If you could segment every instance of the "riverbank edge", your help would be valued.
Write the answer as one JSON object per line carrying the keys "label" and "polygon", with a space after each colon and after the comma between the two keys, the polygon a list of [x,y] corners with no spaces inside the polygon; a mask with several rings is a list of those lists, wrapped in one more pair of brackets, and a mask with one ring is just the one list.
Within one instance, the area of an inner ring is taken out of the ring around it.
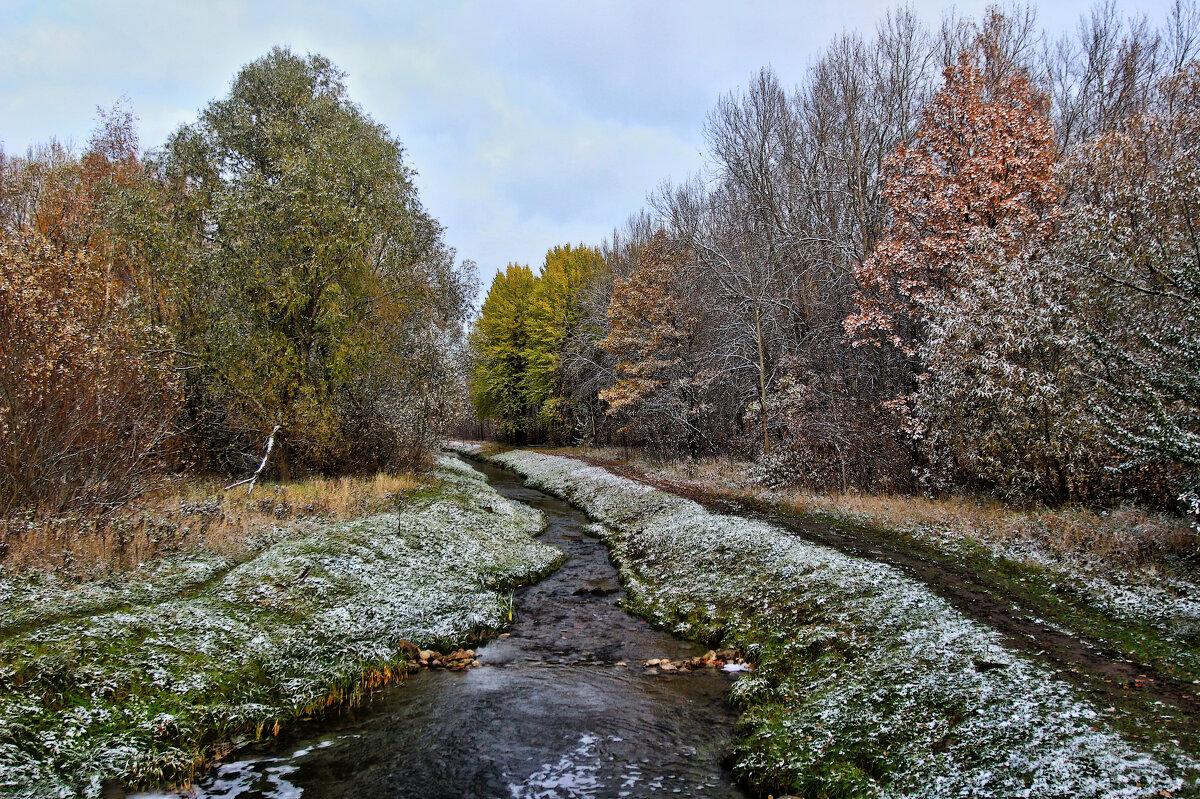
{"label": "riverbank edge", "polygon": [[[511,589],[542,579],[562,564],[562,553],[533,540],[545,529],[542,513],[491,490],[484,476],[453,458],[442,458],[433,484],[405,497],[396,513],[341,522],[316,531],[280,532],[279,539],[186,595],[64,619],[15,631],[0,642],[0,798],[99,797],[114,786],[131,789],[187,784],[233,750],[301,722],[367,703],[380,688],[402,681],[417,666],[415,648],[450,651],[503,631],[511,620]],[[404,607],[412,584],[434,596],[425,608]],[[367,586],[372,570],[380,582]]]}
{"label": "riverbank edge", "polygon": [[[798,507],[790,493],[743,484],[730,485],[689,478],[677,469],[654,470],[636,459],[611,460],[571,447],[554,447],[544,451],[602,467],[704,503],[710,510],[773,518],[801,528],[824,527],[843,532],[867,547],[878,546],[950,571],[966,572],[987,591],[1019,601],[1025,615],[1068,628],[1096,646],[1171,678],[1200,685],[1200,622],[1194,613],[1186,619],[1149,619],[1143,610],[1159,611],[1162,596],[1150,591],[1149,581],[1179,583],[1163,593],[1199,596],[1195,578],[1189,584],[1177,575],[1153,571],[1149,576],[1135,564],[1122,569],[1120,560],[1106,560],[1103,573],[1074,564],[1060,563],[1036,548],[1013,552],[965,529],[929,530],[927,524],[886,522],[867,513]],[[1024,523],[1029,511],[1014,507],[1009,509],[1014,526]]]}
{"label": "riverbank edge", "polygon": [[[649,472],[634,461],[609,462],[557,446],[544,453],[571,458],[699,502],[711,511],[765,520],[822,542],[822,527],[844,535],[853,545],[843,551],[890,563],[888,552],[921,562],[931,573],[962,576],[967,603],[980,591],[1004,600],[1003,614],[1016,622],[1004,630],[1010,641],[1041,657],[1056,674],[1104,704],[1117,707],[1109,720],[1124,733],[1164,746],[1182,740],[1184,750],[1200,751],[1200,725],[1195,714],[1200,708],[1200,631],[1193,621],[1191,634],[1173,632],[1165,625],[1113,613],[1111,608],[1095,601],[1087,576],[1007,556],[966,535],[950,546],[942,548],[916,532],[854,515],[798,509],[769,491],[702,484],[675,473],[669,476]],[[1083,655],[1084,663],[1072,662],[1072,653],[1059,649],[1065,644]],[[1027,637],[1040,631],[1054,633],[1049,641]],[[1163,717],[1162,699],[1173,708],[1171,718]],[[488,444],[496,454],[513,448]],[[1101,668],[1086,662],[1098,655]],[[1106,673],[1105,660],[1117,667]],[[972,608],[960,606],[968,615]]]}
{"label": "riverbank edge", "polygon": [[[910,707],[880,711],[892,716],[889,730],[879,716],[855,720],[805,709],[804,693],[826,691],[840,669],[852,672],[864,649],[809,604],[791,624],[738,608],[739,600],[777,602],[760,578],[731,565],[730,574],[707,574],[708,582],[725,586],[740,580],[754,587],[750,596],[696,596],[672,591],[652,582],[672,580],[671,571],[649,562],[663,553],[664,530],[653,521],[689,504],[681,513],[698,526],[746,521],[707,513],[687,501],[607,473],[609,478],[636,486],[634,507],[616,513],[591,501],[603,491],[579,475],[604,470],[575,461],[552,479],[529,467],[529,458],[566,459],[527,451],[496,451],[465,444],[454,447],[465,454],[517,472],[533,486],[567,500],[597,521],[630,596],[628,609],[674,632],[715,645],[738,646],[759,664],[755,674],[735,687],[734,698],[744,711],[731,761],[737,777],[758,793],[857,796],[891,795],[990,795],[986,783],[996,775],[981,766],[961,768],[950,762],[956,752],[984,762],[998,759],[982,752],[983,738],[976,747],[957,738],[976,713],[994,713],[996,704],[1008,701],[994,689],[1006,680],[991,680],[987,674],[1017,674],[1007,683],[1027,683],[1036,696],[1011,699],[1032,716],[1016,726],[1035,740],[1032,747],[1017,736],[1009,766],[1027,770],[1029,782],[1016,796],[1142,796],[1165,790],[1175,795],[1193,795],[1197,788],[1191,770],[1195,763],[1175,746],[1154,746],[1155,755],[1173,764],[1169,770],[1120,738],[1097,712],[1035,664],[1005,652],[993,634],[975,628],[963,636],[985,642],[984,656],[967,657],[966,671],[991,694],[986,703],[958,695],[964,692],[919,686],[927,695]],[[1064,725],[1048,707],[1042,714],[1039,701],[1084,721]],[[962,660],[961,653],[941,654],[941,662],[919,663],[924,669]],[[894,722],[906,715],[913,730],[901,731]],[[939,615],[958,616],[950,607],[937,607]],[[830,609],[825,616],[845,616],[845,608]],[[937,736],[914,731],[923,727],[938,728]],[[896,700],[877,691],[880,705]],[[1032,722],[1038,715],[1047,715],[1042,729]],[[1038,745],[1053,762],[1038,757]],[[825,739],[820,747],[812,746],[813,737]],[[936,596],[918,603],[938,605]],[[851,686],[863,698],[863,685]],[[921,772],[933,781],[921,784]],[[821,719],[833,722],[822,731]],[[904,781],[918,787],[904,791]],[[869,709],[854,710],[871,717]]]}

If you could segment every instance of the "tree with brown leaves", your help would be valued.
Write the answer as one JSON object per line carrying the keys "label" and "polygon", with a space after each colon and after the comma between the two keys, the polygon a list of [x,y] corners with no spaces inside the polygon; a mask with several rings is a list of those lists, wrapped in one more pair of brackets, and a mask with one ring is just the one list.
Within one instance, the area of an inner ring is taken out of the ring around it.
{"label": "tree with brown leaves", "polygon": [[716,375],[702,366],[698,345],[705,329],[704,304],[688,292],[694,257],[686,248],[660,231],[641,252],[635,269],[628,277],[616,279],[608,312],[611,331],[599,345],[617,359],[615,384],[600,394],[610,414],[627,413],[640,426],[653,431],[652,440],[685,444],[694,453],[705,447],[702,419],[705,410],[704,393]]}
{"label": "tree with brown leaves", "polygon": [[987,79],[978,57],[968,50],[945,73],[945,86],[931,100],[912,143],[902,144],[888,162],[884,194],[891,216],[891,228],[869,259],[854,272],[858,283],[857,311],[845,319],[845,328],[856,344],[892,345],[911,358],[918,353],[927,306],[954,284],[961,265],[972,257],[973,240],[985,232],[992,246],[1013,251],[1023,244],[1046,237],[1052,229],[1053,208],[1060,193],[1054,174],[1056,148],[1051,125],[1043,111],[1043,102],[1022,72],[1012,71]]}

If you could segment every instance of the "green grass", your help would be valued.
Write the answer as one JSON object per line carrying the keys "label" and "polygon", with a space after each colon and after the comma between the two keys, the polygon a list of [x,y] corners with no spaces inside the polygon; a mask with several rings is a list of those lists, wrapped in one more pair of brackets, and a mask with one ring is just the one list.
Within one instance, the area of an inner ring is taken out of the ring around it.
{"label": "green grass", "polygon": [[[225,563],[176,595],[164,584],[126,593],[113,586],[80,585],[71,590],[46,578],[4,580],[10,595],[0,627],[0,797],[98,796],[105,779],[139,788],[188,781],[205,765],[246,740],[276,734],[282,726],[367,700],[376,688],[404,679],[403,640],[425,648],[450,649],[505,626],[511,618],[510,586],[536,579],[556,567],[562,554],[531,539],[543,525],[541,513],[499,497],[479,475],[444,461],[437,484],[408,495],[401,512],[330,525],[283,528],[239,563]],[[37,615],[18,612],[25,604],[42,604]],[[164,575],[180,571],[164,565]]]}
{"label": "green grass", "polygon": [[[562,460],[532,453],[508,453],[495,460],[525,475],[534,486],[569,499],[597,521],[628,591],[628,608],[666,630],[712,643],[739,648],[757,667],[736,683],[731,696],[744,711],[731,761],[736,776],[758,793],[809,796],[991,796],[1098,797],[1196,793],[1194,749],[1161,738],[1148,740],[1122,727],[1121,713],[1093,703],[1080,688],[1060,680],[1031,654],[1009,647],[995,631],[964,617],[931,590],[888,566],[845,556],[760,523],[706,513],[692,503]],[[1017,569],[998,586],[1032,586],[1031,572]]]}
{"label": "green grass", "polygon": [[[1120,617],[1095,604],[1094,593],[1081,584],[1080,578],[1050,570],[1035,563],[1016,561],[996,553],[979,543],[968,541],[954,553],[941,551],[916,535],[826,514],[796,513],[783,505],[761,502],[763,509],[786,514],[800,521],[828,525],[868,541],[874,541],[947,568],[968,573],[972,582],[1020,607],[1022,615],[1042,619],[1044,626],[1065,630],[1090,641],[1114,657],[1146,665],[1170,677],[1196,685],[1196,695],[1200,697],[1200,629],[1182,630],[1132,617]],[[1139,691],[1114,692],[1099,684],[1107,678],[1077,667],[1067,675],[1078,687],[1117,709],[1108,718],[1119,730],[1154,744],[1168,744],[1177,740],[1186,748],[1200,753],[1200,727],[1184,710],[1160,705]]]}

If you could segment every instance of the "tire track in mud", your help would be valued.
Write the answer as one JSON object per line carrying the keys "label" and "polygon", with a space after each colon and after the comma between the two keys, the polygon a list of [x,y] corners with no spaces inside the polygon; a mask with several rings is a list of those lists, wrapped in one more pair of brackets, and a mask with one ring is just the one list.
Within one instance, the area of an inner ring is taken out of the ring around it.
{"label": "tire track in mud", "polygon": [[710,511],[769,523],[812,542],[857,557],[888,564],[928,586],[966,616],[999,631],[1014,650],[1051,664],[1057,676],[1090,694],[1094,700],[1147,715],[1158,701],[1181,711],[1179,717],[1155,714],[1155,720],[1172,736],[1200,744],[1200,685],[1169,675],[1153,665],[1132,661],[1124,654],[1086,636],[1052,628],[1039,618],[1048,612],[1020,598],[1003,595],[1003,587],[989,582],[986,574],[952,562],[934,561],[915,552],[826,524],[810,521],[772,507],[768,502],[726,494],[709,494],[690,484],[649,476],[627,465],[613,463],[586,456],[556,452],[654,488],[695,502]]}

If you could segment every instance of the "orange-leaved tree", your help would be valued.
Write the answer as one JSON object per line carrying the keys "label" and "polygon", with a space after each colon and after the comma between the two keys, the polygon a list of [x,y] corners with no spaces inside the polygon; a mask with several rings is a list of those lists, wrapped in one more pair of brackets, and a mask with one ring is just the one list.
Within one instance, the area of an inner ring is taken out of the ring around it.
{"label": "orange-leaved tree", "polygon": [[154,269],[113,225],[121,205],[154,201],[160,194],[141,163],[132,114],[119,103],[111,112],[101,112],[101,122],[82,158],[55,142],[32,150],[27,158],[0,158],[0,517],[73,515],[92,516],[117,508],[136,495],[155,475],[182,401],[171,355],[174,348],[168,333],[152,321],[162,317],[152,312],[170,302],[148,279]]}
{"label": "orange-leaved tree", "polygon": [[91,249],[58,246],[36,230],[0,229],[0,518],[20,512],[52,516],[68,513],[99,514],[120,506],[137,494],[160,466],[155,460],[171,431],[181,398],[163,333],[135,319],[115,290],[103,258]]}
{"label": "orange-leaved tree", "polygon": [[616,383],[599,394],[610,414],[625,413],[632,421],[626,428],[639,427],[658,445],[684,444],[694,452],[702,447],[700,417],[704,412],[704,392],[714,375],[698,361],[699,341],[705,329],[703,305],[688,293],[694,257],[686,247],[659,231],[639,255],[635,269],[626,277],[615,280],[608,312],[611,330],[599,345],[616,359]]}
{"label": "orange-leaved tree", "polygon": [[[931,99],[912,142],[900,146],[886,164],[887,175],[884,193],[891,219],[891,229],[864,264],[855,269],[857,310],[843,323],[854,344],[892,345],[910,359],[918,354],[927,308],[956,284],[956,274],[982,235],[989,240],[988,248],[993,254],[996,247],[1011,252],[1049,235],[1053,224],[1053,211],[1060,192],[1054,174],[1056,153],[1052,127],[1043,111],[1044,102],[1021,71],[981,69],[976,52],[967,49],[945,73],[945,86]],[[988,51],[985,41],[978,49]]]}

